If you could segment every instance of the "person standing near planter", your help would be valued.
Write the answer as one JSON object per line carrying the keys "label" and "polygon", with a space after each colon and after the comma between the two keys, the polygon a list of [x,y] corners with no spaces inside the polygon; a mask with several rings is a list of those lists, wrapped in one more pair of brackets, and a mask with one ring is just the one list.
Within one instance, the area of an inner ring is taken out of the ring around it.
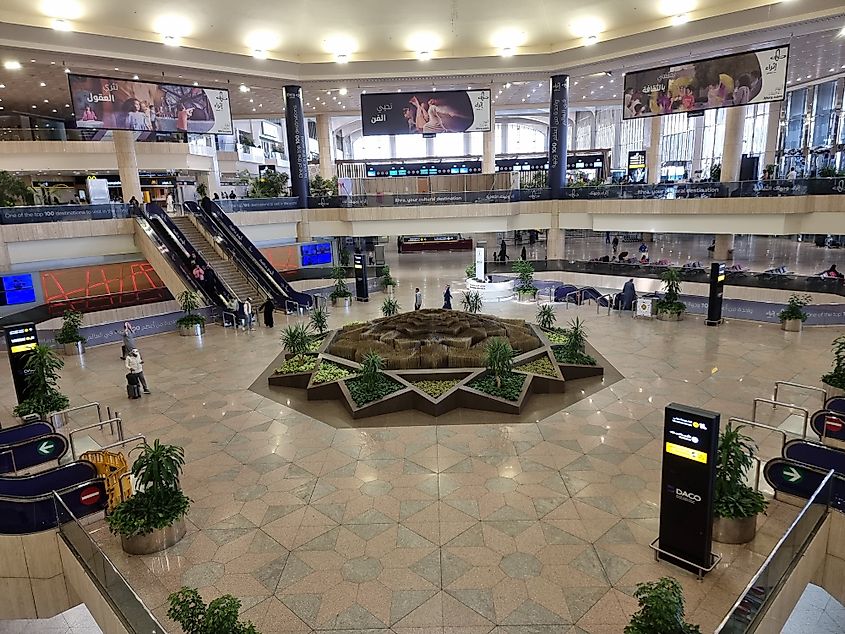
{"label": "person standing near planter", "polygon": [[143,361],[137,348],[132,348],[125,360],[125,366],[129,373],[135,377],[140,383],[145,394],[149,394],[151,393],[148,387],[143,370]]}
{"label": "person standing near planter", "polygon": [[420,288],[416,287],[415,290],[414,306],[414,310],[420,310],[422,305],[422,294]]}

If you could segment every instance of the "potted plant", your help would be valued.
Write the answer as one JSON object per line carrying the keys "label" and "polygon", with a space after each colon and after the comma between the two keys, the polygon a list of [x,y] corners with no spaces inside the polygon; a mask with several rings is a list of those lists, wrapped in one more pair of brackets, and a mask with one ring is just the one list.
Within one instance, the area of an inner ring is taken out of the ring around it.
{"label": "potted plant", "polygon": [[343,307],[348,308],[351,304],[351,293],[346,282],[346,271],[344,267],[334,267],[332,270],[332,277],[335,281],[335,285],[330,295],[331,302],[334,307],[340,303]]}
{"label": "potted plant", "polygon": [[684,303],[679,300],[681,285],[680,270],[677,268],[669,267],[662,273],[661,278],[664,289],[664,296],[658,300],[655,305],[658,319],[665,321],[680,321],[683,317],[686,307]]}
{"label": "potted plant", "polygon": [[181,336],[201,336],[205,331],[205,318],[193,312],[200,308],[200,295],[194,291],[184,290],[177,298],[181,307],[185,314],[176,321]]}
{"label": "potted plant", "polygon": [[810,295],[794,293],[789,297],[787,306],[777,315],[781,323],[781,327],[784,331],[797,332],[801,332],[803,323],[808,318],[808,314],[802,309],[806,306],[810,304],[812,300]]}
{"label": "potted plant", "polygon": [[828,397],[833,396],[841,396],[845,395],[845,334],[834,340],[832,349],[834,356],[834,362],[832,370],[821,377],[821,379],[828,393]]}
{"label": "potted plant", "polygon": [[756,519],[758,514],[765,511],[767,503],[762,494],[746,484],[747,473],[753,465],[753,458],[756,448],[752,438],[742,433],[743,425],[734,426],[729,423],[719,436],[715,486],[713,538],[720,543],[739,544],[749,542],[754,538],[756,531]]}
{"label": "potted plant", "polygon": [[513,272],[517,274],[516,291],[520,299],[525,295],[530,295],[536,299],[536,294],[538,290],[534,285],[533,281],[534,269],[533,265],[529,262],[522,260],[516,260],[513,264]]}
{"label": "potted plant", "polygon": [[473,262],[472,264],[468,265],[465,269],[466,279],[476,279],[476,264]]}
{"label": "potted plant", "polygon": [[485,364],[487,368],[493,376],[497,387],[501,388],[503,379],[512,373],[514,352],[508,340],[500,337],[495,337],[490,340],[485,349]]}
{"label": "potted plant", "polygon": [[196,185],[196,190],[197,196],[201,199],[207,197],[209,193],[207,184],[201,182]]}
{"label": "potted plant", "polygon": [[399,313],[400,307],[399,303],[393,298],[388,297],[383,300],[381,311],[384,317],[390,317]]}
{"label": "potted plant", "polygon": [[546,304],[538,307],[536,322],[539,327],[544,330],[549,331],[553,329],[556,317],[552,304]]}
{"label": "potted plant", "polygon": [[467,292],[464,292],[460,302],[464,311],[475,314],[480,313],[483,305],[482,299],[480,293],[476,291],[471,291]]}
{"label": "potted plant", "polygon": [[121,536],[121,544],[124,551],[131,554],[148,554],[165,549],[177,543],[186,533],[185,519],[191,500],[182,492],[179,479],[184,463],[184,450],[180,446],[161,444],[157,438],[152,445],[144,444],[131,469],[137,488],[133,495],[119,503],[106,518],[110,531]]}
{"label": "potted plant", "polygon": [[[64,365],[64,361],[48,346],[39,344],[31,350],[25,362],[27,398],[18,404],[13,411],[15,416],[22,417],[32,414],[38,414],[42,420],[47,420],[49,415],[67,409],[70,400],[58,390],[59,372]],[[55,421],[59,427],[64,421]]]}
{"label": "potted plant", "polygon": [[322,337],[328,329],[328,313],[326,309],[322,307],[316,307],[310,315],[309,322],[310,326],[316,331],[319,337]]}
{"label": "potted plant", "polygon": [[562,336],[563,343],[559,345],[554,345],[553,350],[556,360],[560,363],[595,366],[597,362],[592,356],[586,353],[586,349],[587,331],[583,321],[578,317],[576,317],[569,322],[568,327],[564,329],[555,331]]}
{"label": "potted plant", "polygon": [[684,618],[684,601],[682,588],[675,578],[664,577],[654,582],[645,582],[637,585],[634,596],[638,601],[640,610],[632,616],[630,622],[624,629],[624,634],[701,634],[698,626],[687,623]]}
{"label": "potted plant", "polygon": [[239,614],[241,606],[240,600],[228,594],[212,600],[207,606],[196,589],[183,587],[168,596],[168,606],[167,616],[180,625],[185,634],[210,634],[214,633],[239,634],[259,634],[254,625],[250,622],[239,621]]}
{"label": "potted plant", "polygon": [[311,341],[311,337],[308,326],[300,323],[287,326],[282,332],[281,339],[286,352],[293,357],[302,357],[310,351]]}
{"label": "potted plant", "polygon": [[85,343],[86,339],[80,334],[79,329],[83,320],[83,313],[71,309],[66,311],[63,316],[62,328],[55,334],[55,341],[62,346],[64,355],[69,356],[81,356],[85,351]]}
{"label": "potted plant", "polygon": [[393,298],[395,295],[395,289],[397,285],[396,279],[391,276],[391,272],[389,266],[385,265],[382,269],[382,273],[381,284],[383,289],[389,298]]}

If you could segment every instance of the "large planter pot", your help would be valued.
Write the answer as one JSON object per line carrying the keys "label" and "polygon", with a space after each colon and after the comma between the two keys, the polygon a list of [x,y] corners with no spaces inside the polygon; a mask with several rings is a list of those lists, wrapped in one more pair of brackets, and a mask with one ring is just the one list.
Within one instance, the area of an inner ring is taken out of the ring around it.
{"label": "large planter pot", "polygon": [[180,336],[200,336],[205,333],[205,328],[204,324],[196,324],[189,326],[179,326],[179,332]]}
{"label": "large planter pot", "polygon": [[822,387],[826,390],[828,398],[835,397],[845,397],[845,389],[840,388],[832,386],[826,383],[822,382]]}
{"label": "large planter pot", "polygon": [[331,298],[331,302],[332,306],[339,306],[345,308],[350,308],[352,299],[351,295],[346,297],[342,297],[338,298],[335,297]]}
{"label": "large planter pot", "polygon": [[715,517],[713,525],[713,539],[718,542],[729,544],[741,544],[749,542],[754,539],[756,532],[756,527],[757,515],[739,519]]}
{"label": "large planter pot", "polygon": [[[67,423],[67,414],[63,412],[57,413],[51,413],[46,419],[53,425],[54,429],[59,429],[64,428]],[[44,420],[43,416],[41,419]]]}
{"label": "large planter pot", "polygon": [[684,313],[657,312],[656,315],[657,319],[663,321],[679,321],[683,320]]}
{"label": "large planter pot", "polygon": [[121,544],[123,551],[129,554],[142,555],[158,552],[174,545],[180,541],[185,535],[187,530],[187,526],[184,517],[170,526],[163,529],[156,530],[148,534],[130,537],[121,536]]}
{"label": "large planter pot", "polygon": [[79,342],[68,343],[62,344],[62,351],[65,356],[81,356],[85,351],[85,341],[77,341]]}
{"label": "large planter pot", "polygon": [[782,330],[790,332],[800,332],[802,329],[802,325],[803,323],[801,319],[788,319],[781,322],[781,326]]}

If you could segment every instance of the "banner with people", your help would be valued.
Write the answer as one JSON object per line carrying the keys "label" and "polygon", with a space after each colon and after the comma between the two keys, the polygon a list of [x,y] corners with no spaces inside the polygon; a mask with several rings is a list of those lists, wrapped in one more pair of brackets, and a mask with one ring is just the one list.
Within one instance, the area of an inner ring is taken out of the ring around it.
{"label": "banner with people", "polygon": [[377,94],[361,94],[361,107],[364,136],[381,135],[456,133],[483,131],[489,131],[491,127],[491,90],[468,90],[460,91],[405,92]]}
{"label": "banner with people", "polygon": [[232,134],[233,130],[228,89],[212,89],[188,85],[169,84],[70,74],[68,78],[70,91],[77,127],[97,129],[172,132],[186,132],[202,134]]}
{"label": "banner with people", "polygon": [[624,77],[623,118],[629,119],[687,112],[698,112],[709,109],[784,100],[785,94],[789,45],[757,51],[741,53],[629,73]]}

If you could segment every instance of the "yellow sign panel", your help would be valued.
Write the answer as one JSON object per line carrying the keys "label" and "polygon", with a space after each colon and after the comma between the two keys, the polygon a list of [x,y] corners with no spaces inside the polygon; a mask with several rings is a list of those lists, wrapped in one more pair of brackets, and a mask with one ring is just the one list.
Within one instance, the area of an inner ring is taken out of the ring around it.
{"label": "yellow sign panel", "polygon": [[11,347],[11,353],[17,353],[22,352],[34,349],[37,345],[35,342],[31,343],[16,345]]}
{"label": "yellow sign panel", "polygon": [[692,449],[684,446],[669,442],[666,442],[666,450],[667,453],[705,464],[707,463],[707,454],[704,452]]}

